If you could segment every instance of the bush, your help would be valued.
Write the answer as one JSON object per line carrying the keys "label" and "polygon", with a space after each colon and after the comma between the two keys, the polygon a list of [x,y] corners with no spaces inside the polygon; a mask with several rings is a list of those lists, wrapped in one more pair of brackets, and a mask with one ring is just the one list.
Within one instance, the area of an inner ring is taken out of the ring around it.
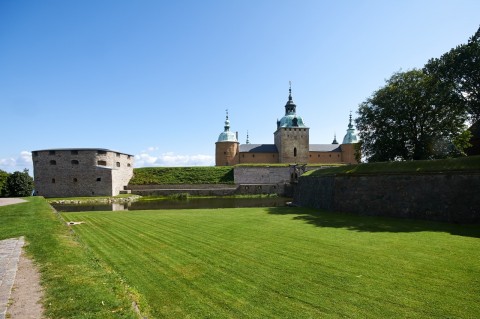
{"label": "bush", "polygon": [[4,196],[11,197],[22,197],[31,196],[32,192],[34,188],[33,178],[28,174],[28,169],[26,169],[22,172],[16,171],[8,176],[3,187],[3,191],[2,192]]}

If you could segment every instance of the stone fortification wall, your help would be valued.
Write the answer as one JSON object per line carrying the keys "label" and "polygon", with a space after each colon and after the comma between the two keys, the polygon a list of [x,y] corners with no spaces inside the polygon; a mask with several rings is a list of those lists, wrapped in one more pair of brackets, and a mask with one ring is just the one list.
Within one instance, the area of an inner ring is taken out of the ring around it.
{"label": "stone fortification wall", "polygon": [[301,206],[323,209],[334,211],[368,215],[386,216],[435,220],[462,223],[480,223],[480,197],[478,193],[480,189],[480,172],[468,173],[451,172],[450,173],[411,174],[361,175],[347,176],[343,175],[333,176],[309,176],[301,177],[294,192],[294,202]]}
{"label": "stone fortification wall", "polygon": [[35,189],[38,195],[49,197],[105,196],[118,195],[120,191],[126,186],[133,175],[133,156],[103,149],[57,149],[53,150],[32,151],[32,155],[34,170],[34,177]]}

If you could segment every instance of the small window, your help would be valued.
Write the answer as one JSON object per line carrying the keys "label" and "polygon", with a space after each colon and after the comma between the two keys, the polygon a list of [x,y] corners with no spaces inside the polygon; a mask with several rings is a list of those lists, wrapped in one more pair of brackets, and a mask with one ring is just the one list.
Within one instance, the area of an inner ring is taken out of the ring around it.
{"label": "small window", "polygon": [[50,152],[49,150],[49,155],[55,155],[56,153],[56,152],[51,150]]}
{"label": "small window", "polygon": [[98,150],[97,153],[99,155],[106,155],[107,152],[102,150]]}
{"label": "small window", "polygon": [[71,150],[71,155],[78,155],[78,150]]}
{"label": "small window", "polygon": [[224,155],[226,155],[226,152],[224,152]]}
{"label": "small window", "polygon": [[101,177],[99,177],[95,180],[98,182],[102,181],[101,180]]}
{"label": "small window", "polygon": [[38,156],[38,152],[37,151],[33,151],[35,152],[32,152],[33,156]]}
{"label": "small window", "polygon": [[319,153],[317,157],[318,157],[319,159],[320,155]]}
{"label": "small window", "polygon": [[56,161],[54,160],[50,160],[50,165],[56,165]]}
{"label": "small window", "polygon": [[295,146],[294,151],[294,157],[298,156],[297,155],[297,149]]}
{"label": "small window", "polygon": [[131,164],[129,163],[128,162],[127,167],[131,167]]}
{"label": "small window", "polygon": [[71,163],[73,165],[78,165],[79,163],[79,161],[77,160],[72,160]]}
{"label": "small window", "polygon": [[120,157],[120,153],[116,153],[116,157]]}
{"label": "small window", "polygon": [[255,157],[255,154],[252,154],[252,157]]}
{"label": "small window", "polygon": [[106,161],[100,160],[96,163],[100,166],[106,166],[107,165]]}
{"label": "small window", "polygon": [[127,155],[127,159],[130,159],[131,156],[129,155]]}
{"label": "small window", "polygon": [[56,182],[55,178],[52,178],[52,183],[55,183]]}
{"label": "small window", "polygon": [[120,162],[116,162],[116,167],[120,167]]}
{"label": "small window", "polygon": [[340,157],[340,154],[337,154],[337,157]]}
{"label": "small window", "polygon": [[78,180],[77,178],[73,178],[73,182],[75,183],[79,181]]}
{"label": "small window", "polygon": [[329,157],[331,157],[331,154],[329,154]]}

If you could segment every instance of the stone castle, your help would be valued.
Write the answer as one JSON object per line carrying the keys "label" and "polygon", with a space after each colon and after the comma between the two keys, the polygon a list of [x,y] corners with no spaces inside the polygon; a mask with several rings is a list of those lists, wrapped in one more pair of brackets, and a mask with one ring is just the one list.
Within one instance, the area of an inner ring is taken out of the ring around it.
{"label": "stone castle", "polygon": [[67,197],[90,196],[114,196],[119,194],[128,184],[133,175],[133,166],[134,160],[133,155],[118,152],[106,149],[86,148],[79,148],[75,149],[53,149],[32,151],[34,174],[35,190],[37,195],[48,197]]}
{"label": "stone castle", "polygon": [[239,144],[237,134],[230,131],[230,123],[227,112],[224,130],[220,135],[216,143],[215,160],[216,166],[228,166],[247,163],[289,163],[304,164],[327,163],[347,163],[352,164],[358,162],[355,158],[355,144],[357,140],[352,123],[351,113],[347,131],[342,144],[337,143],[336,136],[331,144],[309,144],[309,128],[305,125],[301,116],[297,115],[296,110],[296,105],[293,100],[290,86],[288,100],[285,106],[285,115],[279,120],[277,120],[277,128],[274,134],[274,144],[249,144],[247,133],[247,144]]}

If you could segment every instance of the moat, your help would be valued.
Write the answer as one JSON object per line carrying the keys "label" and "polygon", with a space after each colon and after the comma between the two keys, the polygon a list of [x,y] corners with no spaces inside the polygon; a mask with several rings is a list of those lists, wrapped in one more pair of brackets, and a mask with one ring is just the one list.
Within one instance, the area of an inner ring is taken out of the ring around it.
{"label": "moat", "polygon": [[182,200],[174,199],[142,200],[130,203],[96,204],[51,204],[55,209],[60,212],[98,211],[115,211],[138,210],[150,210],[173,209],[206,209],[229,208],[252,207],[276,207],[285,206],[290,200],[289,198],[281,197],[253,198],[236,198],[216,197],[214,198],[190,198]]}

